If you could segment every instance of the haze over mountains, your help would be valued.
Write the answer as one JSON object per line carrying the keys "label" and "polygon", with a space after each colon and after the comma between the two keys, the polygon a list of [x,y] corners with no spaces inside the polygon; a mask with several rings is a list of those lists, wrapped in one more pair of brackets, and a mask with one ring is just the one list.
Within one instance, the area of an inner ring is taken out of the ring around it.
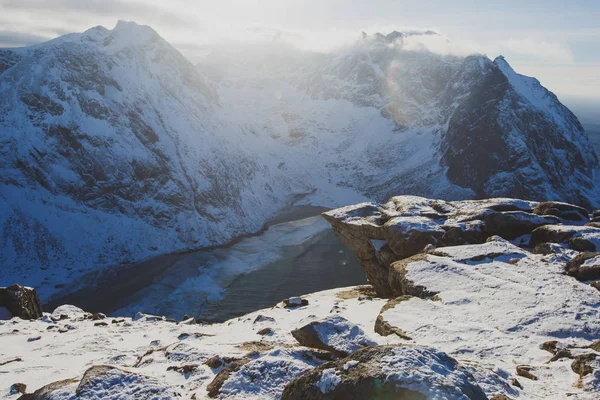
{"label": "haze over mountains", "polygon": [[198,67],[193,65],[149,27],[121,21],[113,30],[98,27],[26,48],[0,50],[0,233],[2,280],[37,286],[45,299],[91,270],[137,261],[154,255],[224,243],[238,236],[258,231],[268,219],[295,204],[334,206],[401,193],[448,199],[500,196],[568,201],[592,208],[600,207],[599,161],[579,120],[535,79],[518,75],[501,56],[493,61],[484,56],[455,57],[402,48],[405,36],[416,32],[366,36],[351,46],[327,54],[303,52],[278,45],[215,48]]}

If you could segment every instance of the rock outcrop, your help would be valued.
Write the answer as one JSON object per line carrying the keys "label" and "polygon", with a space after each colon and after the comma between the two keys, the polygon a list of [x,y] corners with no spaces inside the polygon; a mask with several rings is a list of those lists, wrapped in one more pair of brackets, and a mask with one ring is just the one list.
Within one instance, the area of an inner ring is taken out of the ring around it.
{"label": "rock outcrop", "polygon": [[[36,319],[42,317],[42,310],[40,301],[35,290],[35,289],[15,284],[8,287],[0,288],[0,308],[4,307],[10,314],[10,316],[18,317],[24,319]],[[7,313],[5,317],[9,316]]]}
{"label": "rock outcrop", "polygon": [[426,297],[435,294],[404,279],[406,273],[405,264],[412,261],[407,258],[421,254],[427,246],[427,253],[435,253],[434,248],[482,243],[495,235],[507,240],[517,240],[518,244],[532,248],[545,243],[563,243],[575,251],[596,251],[600,243],[600,228],[583,225],[590,222],[590,217],[585,209],[570,204],[551,202],[539,203],[513,199],[497,199],[454,201],[433,200],[414,196],[400,196],[391,198],[386,204],[363,203],[326,212],[322,215],[329,221],[340,240],[349,246],[362,263],[368,279],[380,296],[389,298],[404,295]]}

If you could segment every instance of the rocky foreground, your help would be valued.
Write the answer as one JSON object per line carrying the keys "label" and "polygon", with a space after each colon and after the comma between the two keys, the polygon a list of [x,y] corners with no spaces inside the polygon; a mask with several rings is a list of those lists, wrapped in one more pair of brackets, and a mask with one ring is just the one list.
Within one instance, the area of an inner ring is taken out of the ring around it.
{"label": "rocky foreground", "polygon": [[9,320],[0,321],[0,396],[28,399],[123,399],[220,398],[345,399],[350,398],[447,399],[598,399],[600,382],[600,213],[561,203],[539,203],[508,199],[450,202],[401,195],[384,204],[364,203],[324,213],[339,237],[355,252],[365,269],[371,286],[335,289],[285,301],[269,309],[261,310],[221,324],[206,325],[190,317],[178,322],[140,313],[131,318],[110,318],[100,314],[92,315],[72,306],[62,306],[50,314],[40,314],[33,291],[19,286],[0,290],[0,314]]}

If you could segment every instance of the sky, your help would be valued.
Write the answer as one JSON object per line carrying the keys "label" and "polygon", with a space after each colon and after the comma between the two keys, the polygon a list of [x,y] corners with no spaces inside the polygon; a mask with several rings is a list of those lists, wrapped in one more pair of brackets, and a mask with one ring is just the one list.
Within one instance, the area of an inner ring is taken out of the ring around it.
{"label": "sky", "polygon": [[490,2],[478,0],[232,0],[0,0],[0,48],[34,44],[68,33],[82,31],[101,24],[111,30],[120,18],[151,26],[192,61],[196,61],[203,45],[224,41],[285,40],[298,47],[326,51],[357,39],[362,31],[388,33],[393,30],[412,29],[432,29],[451,40],[445,48],[435,50],[459,54],[481,53],[493,58],[502,54],[517,72],[538,78],[543,84],[560,96],[600,99],[600,0],[507,0]]}

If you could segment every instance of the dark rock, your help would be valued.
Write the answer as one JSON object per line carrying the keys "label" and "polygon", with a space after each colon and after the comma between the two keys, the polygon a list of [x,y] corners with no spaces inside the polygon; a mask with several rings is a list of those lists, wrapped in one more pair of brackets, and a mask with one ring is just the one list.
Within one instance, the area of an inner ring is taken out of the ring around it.
{"label": "dark rock", "polygon": [[600,252],[596,253],[581,253],[566,264],[565,271],[568,275],[572,276],[581,281],[600,279],[600,257],[598,262],[592,262],[588,261],[600,256]]}
{"label": "dark rock", "polygon": [[549,352],[553,354],[555,354],[557,350],[558,341],[554,340],[550,341],[548,341],[543,343],[540,347],[541,349]]}
{"label": "dark rock", "polygon": [[221,388],[225,382],[229,379],[230,375],[240,369],[243,365],[247,364],[250,360],[246,358],[233,361],[219,372],[212,381],[208,384],[207,388],[208,396],[214,398],[218,396]]}
{"label": "dark rock", "polygon": [[272,329],[267,327],[262,329],[257,332],[258,335],[268,335],[273,333],[273,331]]}
{"label": "dark rock", "polygon": [[532,233],[529,244],[529,247],[533,247],[543,243],[569,243],[569,240],[583,231],[590,232],[595,231],[594,227],[584,228],[579,226],[557,225],[547,225],[535,229]]}
{"label": "dark rock", "polygon": [[[405,371],[414,371],[431,367],[435,372],[423,376],[424,381],[419,382],[421,387],[434,389],[440,398],[468,398],[472,400],[487,400],[487,397],[472,375],[455,360],[444,353],[436,352],[430,348],[413,346],[378,346],[361,349],[341,360],[326,363],[305,373],[288,384],[283,391],[281,400],[307,400],[326,399],[331,400],[354,399],[384,399],[427,400],[427,394],[409,388],[414,387],[413,374],[404,374]],[[357,364],[350,368],[343,368],[350,360]],[[397,375],[392,371],[398,371]],[[412,378],[406,379],[406,375]]]}
{"label": "dark rock", "polygon": [[266,321],[273,322],[275,321],[275,319],[271,317],[262,315],[258,315],[255,319],[253,323],[266,322]]}
{"label": "dark rock", "polygon": [[317,321],[314,321],[302,327],[291,332],[293,337],[298,341],[298,343],[304,346],[328,351],[338,356],[343,357],[363,347],[377,345],[372,340],[368,339],[364,331],[344,318],[338,315],[332,315]]}
{"label": "dark rock", "polygon": [[557,218],[548,216],[541,216],[534,214],[521,211],[509,211],[507,212],[498,212],[489,214],[484,217],[487,232],[491,235],[498,235],[505,239],[510,240],[514,239],[522,235],[532,233],[533,230],[544,225],[555,224],[560,222]]}
{"label": "dark rock", "polygon": [[511,384],[516,387],[520,389],[523,389],[523,387],[521,383],[515,378],[513,378]]}
{"label": "dark rock", "polygon": [[600,251],[600,245],[597,244],[600,243],[600,228],[597,232],[591,235],[577,235],[573,237],[569,240],[569,244],[572,249],[582,252],[595,252]]}
{"label": "dark rock", "polygon": [[92,316],[92,320],[102,320],[106,318],[106,315],[102,313],[94,313]]}
{"label": "dark rock", "polygon": [[230,364],[235,361],[239,361],[241,359],[232,357],[226,357],[214,356],[205,361],[204,364],[213,369],[216,369],[221,367],[221,366]]}
{"label": "dark rock", "polygon": [[575,221],[589,221],[589,212],[584,208],[565,203],[555,202],[542,202],[535,207],[532,212],[538,215],[550,215],[558,217],[564,220]]}
{"label": "dark rock", "polygon": [[196,371],[199,366],[195,364],[189,364],[191,365],[173,366],[169,366],[166,371],[175,371],[184,374],[188,374],[193,372]]}
{"label": "dark rock", "polygon": [[543,243],[536,245],[533,250],[533,253],[536,254],[544,255],[555,254],[555,249],[548,243]]}
{"label": "dark rock", "polygon": [[26,384],[22,383],[16,383],[10,386],[10,393],[11,395],[20,394],[25,394],[26,392]]}
{"label": "dark rock", "polygon": [[96,326],[108,326],[108,323],[101,321],[102,322],[97,322],[93,325]]}
{"label": "dark rock", "polygon": [[600,218],[600,210],[594,210],[592,214],[592,217],[595,218]]}
{"label": "dark rock", "polygon": [[595,288],[596,289],[600,291],[600,281],[595,281],[591,283],[590,286]]}
{"label": "dark rock", "polygon": [[517,375],[518,375],[531,380],[538,380],[538,377],[529,372],[533,370],[533,367],[524,365],[518,365],[516,368]]}
{"label": "dark rock", "polygon": [[42,310],[40,302],[35,289],[29,288],[17,284],[7,287],[0,287],[0,307],[5,307],[13,316],[28,320],[35,319],[42,317]]}
{"label": "dark rock", "polygon": [[597,354],[593,353],[589,353],[587,354],[579,355],[575,357],[571,365],[571,369],[577,374],[582,377],[591,373],[594,371],[592,364],[597,358]]}
{"label": "dark rock", "polygon": [[36,337],[27,338],[29,339],[26,341],[31,342],[37,341],[41,339],[41,336],[38,336]]}
{"label": "dark rock", "polygon": [[308,305],[309,304],[308,300],[299,298],[300,297],[292,297],[288,299],[284,299],[283,302],[286,308],[290,308],[303,307]]}
{"label": "dark rock", "polygon": [[17,358],[6,360],[8,361],[0,361],[0,366],[6,365],[13,362],[19,362],[23,361],[22,358],[18,357],[15,357]]}

